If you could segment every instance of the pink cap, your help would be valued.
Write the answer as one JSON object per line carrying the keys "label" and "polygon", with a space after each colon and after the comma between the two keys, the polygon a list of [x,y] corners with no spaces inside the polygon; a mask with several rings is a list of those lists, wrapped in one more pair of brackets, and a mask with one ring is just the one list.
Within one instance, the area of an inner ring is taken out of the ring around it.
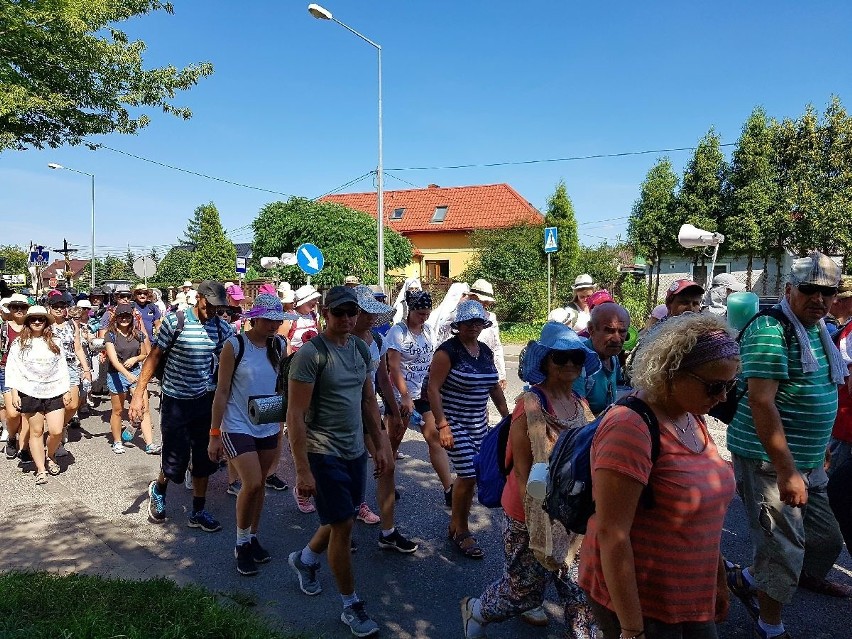
{"label": "pink cap", "polygon": [[241,288],[237,285],[230,285],[226,290],[227,295],[236,301],[240,301],[245,299],[245,296]]}
{"label": "pink cap", "polygon": [[258,294],[266,293],[277,296],[277,291],[274,284],[267,283],[262,285],[259,289]]}

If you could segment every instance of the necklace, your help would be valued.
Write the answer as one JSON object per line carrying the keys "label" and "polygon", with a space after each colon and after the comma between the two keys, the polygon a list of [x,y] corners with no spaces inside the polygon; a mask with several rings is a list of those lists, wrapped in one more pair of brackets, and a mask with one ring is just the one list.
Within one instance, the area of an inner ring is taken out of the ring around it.
{"label": "necklace", "polygon": [[467,352],[473,359],[477,359],[479,357],[480,351],[477,341],[477,346],[475,352],[470,349],[467,345],[462,342],[461,342]]}
{"label": "necklace", "polygon": [[[686,423],[682,428],[674,418],[669,417],[669,419],[676,431],[681,442],[692,450],[696,450],[700,448],[700,445],[697,438],[691,415],[687,413]],[[688,430],[692,441],[692,446],[690,446],[688,442],[683,439],[686,434]]]}
{"label": "necklace", "polygon": [[575,421],[579,415],[580,411],[580,405],[573,393],[570,397],[570,402],[565,401],[563,398],[556,398],[558,404],[562,409],[562,410],[567,416],[562,419],[557,419],[558,422],[563,423],[569,423]]}

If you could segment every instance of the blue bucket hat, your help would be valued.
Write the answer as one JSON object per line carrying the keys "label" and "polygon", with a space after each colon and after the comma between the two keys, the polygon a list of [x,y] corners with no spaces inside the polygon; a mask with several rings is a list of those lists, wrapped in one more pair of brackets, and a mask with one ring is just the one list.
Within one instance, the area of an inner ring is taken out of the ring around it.
{"label": "blue bucket hat", "polygon": [[489,318],[488,312],[484,308],[481,303],[475,300],[466,300],[457,306],[455,319],[451,324],[451,328],[458,329],[458,325],[461,323],[474,320],[480,320],[484,322],[486,328],[490,327],[492,323]]}
{"label": "blue bucket hat", "polygon": [[559,322],[550,321],[546,323],[542,329],[540,338],[536,341],[530,341],[525,348],[521,363],[520,375],[521,379],[531,384],[537,384],[545,381],[545,376],[541,369],[541,364],[545,357],[552,351],[567,351],[576,350],[583,351],[586,356],[583,366],[587,377],[596,373],[601,367],[600,358],[594,350],[587,346],[574,330]]}
{"label": "blue bucket hat", "polygon": [[252,308],[243,314],[243,318],[254,319],[265,319],[275,321],[282,321],[285,317],[282,304],[278,296],[266,293],[262,293],[255,298]]}

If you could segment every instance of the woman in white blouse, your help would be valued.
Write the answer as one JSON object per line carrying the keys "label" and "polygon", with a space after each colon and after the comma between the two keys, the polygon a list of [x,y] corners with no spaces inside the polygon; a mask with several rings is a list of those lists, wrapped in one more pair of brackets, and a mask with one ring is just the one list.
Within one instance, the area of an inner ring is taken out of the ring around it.
{"label": "woman in white blouse", "polygon": [[[11,389],[13,406],[20,411],[30,428],[30,451],[36,467],[36,485],[47,484],[47,474],[58,475],[61,469],[55,460],[55,453],[61,442],[64,422],[64,410],[70,399],[70,380],[69,371],[59,338],[53,336],[51,326],[54,320],[43,306],[30,306],[25,317],[23,330],[11,345],[6,365],[6,383]],[[47,451],[46,458],[43,440],[45,422],[48,430]]]}

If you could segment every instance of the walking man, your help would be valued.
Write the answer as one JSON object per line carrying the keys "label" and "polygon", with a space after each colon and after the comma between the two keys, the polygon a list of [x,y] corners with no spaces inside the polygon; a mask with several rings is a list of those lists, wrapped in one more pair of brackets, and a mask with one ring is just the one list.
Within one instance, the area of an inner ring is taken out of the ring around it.
{"label": "walking man", "polygon": [[586,398],[593,413],[598,416],[617,399],[617,389],[620,372],[619,356],[625,343],[630,325],[630,317],[626,309],[615,303],[609,302],[594,307],[591,312],[590,320],[587,326],[589,337],[584,339],[584,343],[595,351],[601,360],[602,366],[592,376],[587,376],[584,370],[574,383],[574,390],[581,396]]}
{"label": "walking man", "polygon": [[350,551],[351,534],[355,516],[363,499],[367,458],[364,441],[365,427],[375,446],[374,474],[377,478],[394,471],[388,438],[381,435],[379,411],[370,371],[371,359],[368,347],[362,340],[352,335],[360,311],[355,289],[338,285],[328,291],[323,311],[326,327],[322,333],[303,344],[292,360],[289,377],[287,424],[290,444],[296,472],[296,489],[300,497],[314,496],[321,525],[305,548],[290,554],[288,561],[298,578],[300,588],[306,595],[317,595],[323,590],[317,578],[320,554],[328,550],[328,561],[343,602],[342,621],[348,625],[355,636],[364,637],[378,633],[380,626],[368,616],[355,590]]}

